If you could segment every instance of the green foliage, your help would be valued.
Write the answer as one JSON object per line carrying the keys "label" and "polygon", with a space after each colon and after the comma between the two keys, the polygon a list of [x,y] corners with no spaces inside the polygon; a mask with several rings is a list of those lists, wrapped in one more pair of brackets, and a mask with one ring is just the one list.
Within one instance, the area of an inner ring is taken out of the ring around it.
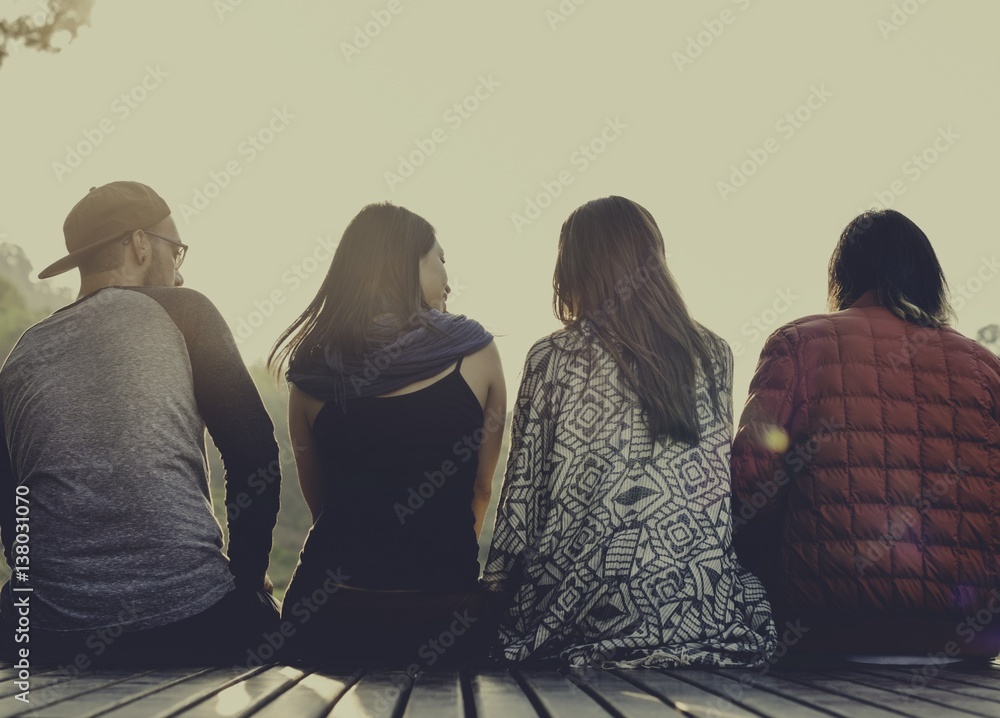
{"label": "green foliage", "polygon": [[9,243],[0,243],[0,362],[5,359],[25,329],[67,303],[71,299],[67,291],[53,291],[48,286],[31,280],[32,267],[25,254],[19,246]]}
{"label": "green foliage", "polygon": [[35,315],[27,309],[23,296],[11,282],[0,276],[0,359],[6,358],[20,336],[26,328],[36,321]]}

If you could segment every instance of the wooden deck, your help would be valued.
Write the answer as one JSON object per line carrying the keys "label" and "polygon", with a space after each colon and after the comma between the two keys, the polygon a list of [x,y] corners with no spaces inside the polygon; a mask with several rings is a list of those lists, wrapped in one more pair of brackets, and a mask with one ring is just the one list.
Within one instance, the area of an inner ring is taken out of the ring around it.
{"label": "wooden deck", "polygon": [[47,718],[208,716],[231,718],[288,718],[382,716],[413,718],[550,716],[556,718],[684,716],[699,718],[746,718],[766,716],[873,718],[968,716],[1000,717],[1000,664],[941,669],[904,668],[867,667],[826,669],[776,668],[769,671],[729,670],[587,670],[568,672],[541,670],[508,671],[500,668],[478,671],[430,671],[411,681],[403,671],[313,671],[279,665],[242,669],[210,667],[143,670],[91,670],[74,677],[58,669],[41,669],[31,675],[30,705],[16,699],[15,670],[8,664],[0,664],[0,716],[34,716]]}

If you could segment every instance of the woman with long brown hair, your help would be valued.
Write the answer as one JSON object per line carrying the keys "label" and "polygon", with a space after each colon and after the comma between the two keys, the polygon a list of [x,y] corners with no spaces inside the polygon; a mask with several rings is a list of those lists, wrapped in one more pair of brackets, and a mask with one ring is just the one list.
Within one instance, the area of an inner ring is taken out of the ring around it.
{"label": "woman with long brown hair", "polygon": [[269,357],[272,369],[288,363],[290,436],[302,491],[314,520],[282,606],[283,627],[288,626],[285,658],[334,663],[396,663],[426,665],[484,654],[488,622],[486,602],[478,587],[478,536],[484,522],[500,448],[507,393],[494,337],[474,320],[445,312],[449,290],[442,249],[429,222],[404,208],[385,203],[366,206],[348,225],[320,291],[299,318],[282,334]]}
{"label": "woman with long brown hair", "polygon": [[513,661],[556,659],[569,664],[753,666],[764,662],[775,649],[775,631],[761,582],[739,566],[732,551],[729,476],[733,357],[727,343],[692,319],[666,264],[662,235],[648,210],[623,197],[609,197],[587,203],[572,213],[562,227],[554,279],[554,310],[566,327],[535,343],[528,355],[514,412],[511,445],[492,546],[483,581],[502,607],[499,637],[502,658]]}

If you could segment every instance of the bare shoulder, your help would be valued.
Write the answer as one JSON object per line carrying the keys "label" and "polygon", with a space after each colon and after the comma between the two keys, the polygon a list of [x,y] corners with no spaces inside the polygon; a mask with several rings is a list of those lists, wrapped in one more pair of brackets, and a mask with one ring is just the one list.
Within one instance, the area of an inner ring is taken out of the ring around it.
{"label": "bare shoulder", "polygon": [[466,356],[463,361],[463,369],[469,362],[478,366],[489,367],[498,366],[500,363],[500,354],[495,339],[485,347],[473,353]]}
{"label": "bare shoulder", "polygon": [[485,406],[491,388],[498,387],[503,381],[503,373],[499,351],[494,339],[485,347],[464,357],[460,371],[466,382],[476,395],[481,405]]}

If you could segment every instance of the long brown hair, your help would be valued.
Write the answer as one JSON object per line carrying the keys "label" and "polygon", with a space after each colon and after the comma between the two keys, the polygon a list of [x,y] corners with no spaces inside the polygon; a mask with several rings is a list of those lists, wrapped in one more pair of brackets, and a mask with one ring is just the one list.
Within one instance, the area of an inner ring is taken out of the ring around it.
{"label": "long brown hair", "polygon": [[696,399],[696,376],[699,361],[705,375],[716,412],[720,411],[719,388],[713,367],[711,341],[722,342],[692,319],[666,264],[663,238],[650,212],[624,197],[613,196],[590,201],[573,212],[562,226],[553,283],[555,315],[566,325],[579,328],[584,320],[614,358],[628,382],[638,394],[653,436],[665,435],[695,445],[701,436]]}
{"label": "long brown hair", "polygon": [[330,348],[337,349],[349,356],[361,356],[368,348],[368,332],[373,315],[388,311],[400,317],[419,322],[425,309],[419,275],[419,259],[432,249],[436,240],[434,229],[426,220],[407,209],[384,202],[365,206],[349,223],[337,248],[325,279],[317,294],[303,312],[282,334],[273,346],[268,359],[268,367],[276,372],[287,362],[293,362],[297,356]]}

